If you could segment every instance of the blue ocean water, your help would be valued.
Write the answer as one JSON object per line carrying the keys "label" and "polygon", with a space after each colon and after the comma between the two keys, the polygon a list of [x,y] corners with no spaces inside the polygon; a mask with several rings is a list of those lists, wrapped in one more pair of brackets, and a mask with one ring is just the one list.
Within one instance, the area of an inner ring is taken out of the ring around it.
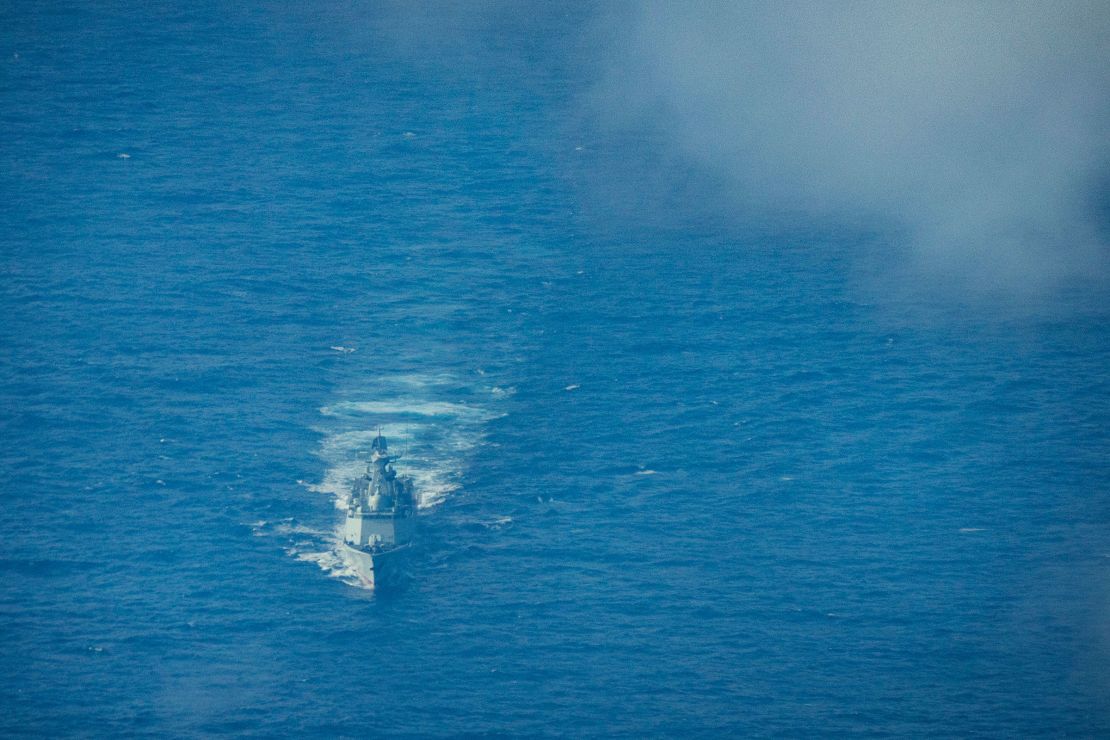
{"label": "blue ocean water", "polygon": [[[594,82],[592,7],[263,5],[9,4],[1,8],[0,415],[3,504],[0,508],[0,732],[6,735],[766,735],[1110,735],[1110,333],[1103,304],[1078,298],[1062,309],[998,310],[885,289],[869,240],[857,235],[739,227],[696,203],[697,173],[671,193],[643,176],[655,163],[652,134],[603,132],[579,108]],[[410,584],[397,594],[372,594],[353,586],[334,552],[335,498],[358,468],[357,449],[381,425],[426,502]]]}

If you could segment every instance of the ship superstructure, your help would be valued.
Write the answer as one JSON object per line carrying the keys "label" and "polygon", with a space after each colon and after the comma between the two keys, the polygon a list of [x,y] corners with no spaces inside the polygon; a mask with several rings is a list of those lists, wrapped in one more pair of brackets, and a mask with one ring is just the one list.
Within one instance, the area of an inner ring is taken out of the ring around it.
{"label": "ship superstructure", "polygon": [[343,528],[343,553],[363,584],[371,588],[392,584],[400,579],[404,552],[409,548],[414,534],[416,505],[412,480],[398,475],[392,464],[398,457],[389,454],[386,440],[379,431],[372,444],[370,458],[366,473],[353,484]]}

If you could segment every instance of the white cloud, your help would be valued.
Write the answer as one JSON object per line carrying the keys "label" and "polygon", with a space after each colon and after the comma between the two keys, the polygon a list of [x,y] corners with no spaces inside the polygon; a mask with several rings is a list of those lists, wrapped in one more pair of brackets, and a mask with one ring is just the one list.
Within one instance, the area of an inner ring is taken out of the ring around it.
{"label": "white cloud", "polygon": [[891,2],[660,3],[640,6],[612,24],[613,52],[599,96],[609,122],[627,129],[651,119],[676,151],[728,183],[735,205],[749,212],[805,214],[810,219],[857,217],[888,225],[907,245],[919,268],[953,277],[970,287],[1000,287],[1018,292],[1054,287],[1063,281],[1103,271],[1106,251],[1097,234],[1098,187],[1105,185],[1110,157],[1110,5],[1100,2]]}

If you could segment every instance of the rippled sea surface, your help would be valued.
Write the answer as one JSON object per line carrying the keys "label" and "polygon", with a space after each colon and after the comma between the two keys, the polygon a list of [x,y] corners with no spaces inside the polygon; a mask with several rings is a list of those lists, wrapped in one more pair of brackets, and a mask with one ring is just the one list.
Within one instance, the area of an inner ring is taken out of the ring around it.
{"label": "rippled sea surface", "polygon": [[[651,136],[602,134],[580,111],[598,71],[591,61],[590,8],[447,6],[54,3],[0,8],[0,493],[0,733],[111,735],[811,734],[1110,735],[1110,329],[1098,304],[1029,312],[967,310],[923,297],[890,298],[860,264],[861,239],[734,229],[691,208],[661,214],[683,197],[626,181],[651,166]],[[336,499],[359,469],[358,451],[379,426],[406,458],[397,465],[416,478],[425,506],[409,585],[397,594],[372,594],[354,586],[335,555]]]}

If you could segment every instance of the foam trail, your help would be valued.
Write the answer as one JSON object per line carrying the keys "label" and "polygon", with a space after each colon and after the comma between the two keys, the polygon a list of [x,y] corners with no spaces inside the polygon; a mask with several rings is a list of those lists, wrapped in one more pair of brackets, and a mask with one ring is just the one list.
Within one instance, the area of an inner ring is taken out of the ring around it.
{"label": "foam trail", "polygon": [[340,415],[371,414],[406,417],[413,416],[442,416],[465,417],[482,414],[484,410],[460,403],[438,402],[423,402],[411,400],[398,402],[375,401],[345,402],[320,409],[323,415]]}
{"label": "foam trail", "polygon": [[[475,449],[482,443],[488,422],[502,414],[493,408],[512,394],[499,387],[468,387],[450,374],[407,375],[375,378],[373,390],[355,394],[319,409],[323,420],[318,430],[323,435],[318,452],[327,465],[321,482],[306,485],[309,490],[333,497],[336,508],[345,511],[352,482],[364,473],[367,464],[364,455],[380,428],[388,440],[391,452],[402,455],[396,466],[399,473],[414,479],[418,508],[425,511],[439,504],[459,488],[462,475]],[[287,547],[288,554],[304,562],[312,562],[329,575],[358,586],[357,573],[342,557],[340,524],[329,531],[308,532],[298,528],[297,534],[312,535]]]}

